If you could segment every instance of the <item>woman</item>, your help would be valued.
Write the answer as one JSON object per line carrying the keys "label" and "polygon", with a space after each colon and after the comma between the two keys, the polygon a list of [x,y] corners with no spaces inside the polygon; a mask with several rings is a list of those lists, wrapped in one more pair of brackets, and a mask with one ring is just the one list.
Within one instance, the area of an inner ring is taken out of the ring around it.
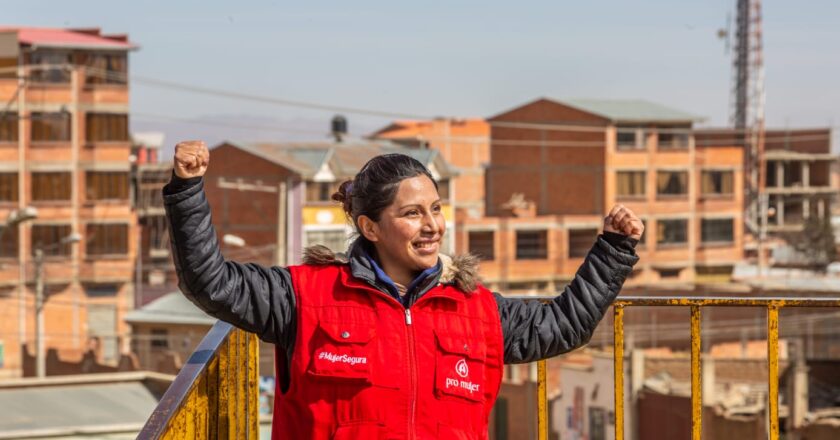
{"label": "woman", "polygon": [[504,363],[530,362],[564,353],[586,343],[638,259],[633,249],[643,230],[642,222],[629,210],[617,205],[604,220],[604,229],[568,288],[549,303],[527,302],[492,293],[478,283],[474,257],[450,258],[438,253],[446,227],[436,184],[428,170],[413,158],[395,153],[371,159],[352,181],[344,183],[333,198],[342,203],[358,234],[345,259],[320,246],[305,251],[304,265],[266,268],[222,259],[201,180],[209,163],[209,153],[203,142],[191,141],[176,145],[174,177],[164,190],[175,263],[183,293],[209,314],[259,335],[262,340],[277,344],[277,389],[272,438],[286,439],[487,438],[488,418],[500,386]]}

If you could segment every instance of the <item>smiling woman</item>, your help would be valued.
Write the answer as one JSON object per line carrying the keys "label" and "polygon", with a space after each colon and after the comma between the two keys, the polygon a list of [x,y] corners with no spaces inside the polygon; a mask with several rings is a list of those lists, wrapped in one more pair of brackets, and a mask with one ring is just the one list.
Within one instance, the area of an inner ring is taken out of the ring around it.
{"label": "smiling woman", "polygon": [[441,240],[445,233],[446,227],[437,186],[431,174],[419,161],[403,154],[389,154],[376,157],[369,161],[354,180],[345,182],[332,199],[341,202],[345,211],[352,220],[361,240],[359,245],[365,245],[376,261],[380,262],[384,271],[398,287],[407,286],[414,278],[415,274],[434,267],[437,263]]}
{"label": "smiling woman", "polygon": [[182,292],[209,314],[254,333],[277,346],[277,390],[275,394],[273,438],[317,439],[396,438],[488,438],[488,419],[499,392],[504,364],[529,362],[561,354],[586,343],[638,260],[634,248],[645,226],[630,210],[618,205],[605,217],[603,234],[597,236],[578,273],[562,294],[547,302],[526,302],[489,291],[478,280],[476,256],[450,257],[439,253],[446,228],[438,187],[431,174],[420,162],[406,155],[390,154],[372,158],[351,181],[344,182],[332,198],[340,203],[358,234],[344,256],[318,244],[306,249],[303,265],[270,268],[224,260],[220,253],[201,179],[209,163],[209,153],[203,142],[185,142],[176,146],[175,174],[163,192]]}

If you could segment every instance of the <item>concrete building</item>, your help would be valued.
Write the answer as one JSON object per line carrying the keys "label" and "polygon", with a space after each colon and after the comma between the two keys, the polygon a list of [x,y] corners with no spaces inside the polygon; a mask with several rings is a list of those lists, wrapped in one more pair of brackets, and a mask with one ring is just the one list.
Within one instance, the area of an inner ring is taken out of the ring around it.
{"label": "concrete building", "polygon": [[742,177],[743,151],[739,145],[696,145],[693,125],[699,117],[647,101],[611,101],[579,100],[564,102],[540,98],[491,118],[491,162],[486,174],[486,218],[468,219],[458,233],[471,252],[483,255],[482,274],[488,284],[505,292],[552,291],[571,279],[601,227],[603,216],[617,202],[632,208],[645,222],[647,231],[638,249],[642,259],[629,284],[727,278],[734,264],[742,258]]}
{"label": "concrete building", "polygon": [[[37,332],[34,325],[36,276],[33,256],[38,248],[44,253],[45,330],[47,349],[82,348],[92,336],[102,341],[105,360],[117,362],[118,338],[127,328],[120,318],[133,303],[131,285],[136,244],[136,218],[130,202],[130,167],[128,53],[137,48],[123,35],[105,35],[95,29],[0,28],[0,100],[8,104],[0,117],[0,218],[5,222],[0,241],[0,309],[5,311],[0,323],[0,376],[20,376],[23,347],[32,347]],[[12,211],[33,213],[37,209],[37,217],[23,222],[9,221]]]}
{"label": "concrete building", "polygon": [[330,198],[342,182],[352,178],[370,158],[381,154],[399,152],[413,156],[428,167],[438,182],[444,202],[443,212],[449,226],[441,248],[451,254],[454,215],[446,183],[453,175],[449,165],[436,150],[407,148],[388,141],[360,141],[344,140],[340,142],[262,143],[225,142],[212,149],[213,164],[205,178],[205,189],[211,205],[214,224],[220,237],[230,234],[236,239],[222,241],[222,250],[228,258],[267,264],[287,265],[299,263],[305,246],[323,244],[337,252],[345,252],[352,229],[340,205]]}
{"label": "concrete building", "polygon": [[165,217],[162,190],[172,177],[172,162],[159,162],[159,152],[164,142],[163,133],[133,133],[132,197],[134,207],[138,217],[139,239],[137,252],[138,258],[135,280],[136,287],[135,298],[135,307],[140,307],[174,290],[177,285],[177,279],[172,262],[169,243],[168,223]]}
{"label": "concrete building", "polygon": [[216,321],[193,304],[180,292],[172,292],[161,297],[140,308],[127,313],[124,320],[131,326],[131,352],[137,356],[139,370],[152,371],[175,375]]}

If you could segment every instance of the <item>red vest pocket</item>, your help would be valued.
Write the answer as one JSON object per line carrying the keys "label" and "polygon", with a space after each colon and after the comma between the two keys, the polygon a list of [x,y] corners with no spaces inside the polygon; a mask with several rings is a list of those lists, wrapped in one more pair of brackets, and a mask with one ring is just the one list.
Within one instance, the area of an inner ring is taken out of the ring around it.
{"label": "red vest pocket", "polygon": [[372,324],[338,323],[320,321],[312,342],[313,349],[308,373],[317,376],[326,378],[358,380],[370,383],[371,377],[371,341],[375,336],[375,328]]}
{"label": "red vest pocket", "polygon": [[444,334],[436,332],[437,348],[435,370],[435,392],[438,397],[454,396],[482,403],[485,399],[485,369],[486,345],[481,338],[452,334]]}
{"label": "red vest pocket", "polygon": [[385,432],[384,428],[381,424],[367,423],[358,423],[356,424],[352,424],[339,426],[332,438],[334,440],[351,440],[370,439],[374,440],[385,439]]}

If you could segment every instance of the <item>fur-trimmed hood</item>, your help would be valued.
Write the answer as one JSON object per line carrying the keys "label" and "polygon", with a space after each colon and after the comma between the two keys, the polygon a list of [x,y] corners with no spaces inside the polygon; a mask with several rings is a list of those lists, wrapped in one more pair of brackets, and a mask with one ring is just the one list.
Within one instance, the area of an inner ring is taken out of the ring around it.
{"label": "fur-trimmed hood", "polygon": [[[475,290],[478,282],[478,270],[479,260],[476,256],[469,254],[465,254],[452,257],[440,253],[439,257],[442,264],[442,271],[438,282],[446,284],[450,283],[453,284],[465,293],[469,293]],[[314,245],[305,249],[303,255],[303,263],[309,265],[350,264],[350,259],[346,254],[342,253],[337,254],[325,246],[321,245]]]}

